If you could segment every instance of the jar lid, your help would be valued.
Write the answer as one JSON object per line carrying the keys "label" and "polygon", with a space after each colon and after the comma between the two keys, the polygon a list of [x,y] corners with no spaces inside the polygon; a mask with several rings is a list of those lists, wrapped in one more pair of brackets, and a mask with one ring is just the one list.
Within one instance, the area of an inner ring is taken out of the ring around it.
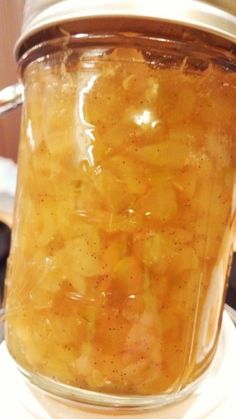
{"label": "jar lid", "polygon": [[236,0],[230,0],[144,0],[45,0],[26,0],[22,30],[21,35],[16,45],[15,54],[17,59],[30,47],[37,43],[37,35],[45,33],[50,29],[70,23],[77,22],[77,32],[93,32],[98,27],[97,22],[104,23],[104,18],[106,23],[110,20],[119,22],[118,27],[113,27],[121,32],[124,27],[127,31],[127,21],[131,22],[145,20],[147,31],[150,24],[154,28],[154,24],[166,22],[196,29],[212,34],[232,42],[236,44]]}

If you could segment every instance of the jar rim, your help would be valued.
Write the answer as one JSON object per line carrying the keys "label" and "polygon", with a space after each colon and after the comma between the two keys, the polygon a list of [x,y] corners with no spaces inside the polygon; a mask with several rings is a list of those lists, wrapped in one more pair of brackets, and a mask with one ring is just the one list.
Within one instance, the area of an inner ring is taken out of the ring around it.
{"label": "jar rim", "polygon": [[[18,71],[21,78],[25,69],[32,62],[39,60],[41,61],[50,56],[64,50],[69,58],[71,50],[86,50],[95,48],[104,51],[104,49],[112,49],[116,47],[129,48],[145,49],[151,52],[162,51],[163,47],[165,50],[165,55],[187,56],[192,58],[201,56],[202,59],[213,60],[218,64],[220,60],[230,65],[236,70],[236,57],[232,52],[228,52],[216,45],[211,47],[200,38],[198,43],[195,39],[189,39],[187,43],[185,38],[173,39],[166,37],[146,35],[147,34],[125,33],[85,33],[73,35],[67,34],[63,30],[60,36],[38,43],[30,48],[23,54],[18,63]],[[91,60],[95,59],[94,54]]]}

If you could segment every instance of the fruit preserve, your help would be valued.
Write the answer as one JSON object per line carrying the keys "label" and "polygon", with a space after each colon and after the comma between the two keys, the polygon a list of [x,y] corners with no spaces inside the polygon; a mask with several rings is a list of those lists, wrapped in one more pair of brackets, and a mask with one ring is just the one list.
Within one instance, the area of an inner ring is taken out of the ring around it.
{"label": "fruit preserve", "polygon": [[234,175],[235,157],[236,77],[231,67],[208,56],[171,53],[161,46],[151,49],[120,44],[109,47],[65,48],[31,61],[24,72],[25,98],[19,159],[19,174],[13,236],[7,278],[6,326],[7,343],[10,353],[24,370],[75,388],[116,395],[162,395],[175,393],[191,384],[207,370],[217,348],[232,241],[235,209]]}

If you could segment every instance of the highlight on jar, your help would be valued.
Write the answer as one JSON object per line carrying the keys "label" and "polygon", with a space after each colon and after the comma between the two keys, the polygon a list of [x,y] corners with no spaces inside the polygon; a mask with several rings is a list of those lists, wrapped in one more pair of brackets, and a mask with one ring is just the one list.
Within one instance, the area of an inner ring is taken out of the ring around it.
{"label": "highlight on jar", "polygon": [[111,49],[63,50],[31,62],[24,71],[25,95],[19,161],[19,173],[13,232],[6,287],[6,338],[9,351],[20,366],[25,370],[73,387],[107,394],[136,396],[173,394],[192,384],[207,371],[217,348],[234,233],[235,205],[235,154],[236,82],[235,73],[204,57],[204,65],[195,68],[186,57],[177,58],[169,64],[161,62],[159,56],[138,48],[117,46]]}

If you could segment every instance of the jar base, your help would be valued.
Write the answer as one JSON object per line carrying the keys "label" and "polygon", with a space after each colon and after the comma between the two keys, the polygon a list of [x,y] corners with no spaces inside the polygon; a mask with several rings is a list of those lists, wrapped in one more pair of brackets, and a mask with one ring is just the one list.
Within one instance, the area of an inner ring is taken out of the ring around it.
{"label": "jar base", "polygon": [[[76,395],[68,394],[57,394],[54,389],[45,387],[45,381],[36,384],[35,375],[25,371],[20,371],[28,378],[23,381],[22,374],[17,374],[16,363],[10,355],[4,343],[0,349],[1,370],[3,374],[0,385],[3,396],[3,408],[7,405],[7,411],[12,408],[16,413],[10,417],[28,418],[27,414],[19,415],[20,408],[26,410],[34,411],[35,415],[30,415],[29,417],[38,417],[38,411],[43,412],[40,417],[48,417],[48,412],[55,418],[55,411],[62,418],[102,418],[106,416],[128,417],[132,412],[140,414],[144,411],[145,417],[156,418],[156,408],[161,419],[167,419],[171,417],[183,417],[187,414],[191,418],[214,416],[212,412],[216,409],[221,411],[221,405],[224,412],[226,399],[230,398],[228,409],[234,403],[235,397],[233,389],[232,377],[236,366],[234,360],[236,339],[234,326],[225,312],[218,348],[213,360],[206,372],[185,391],[180,393],[178,399],[170,395],[164,397],[144,397],[132,398],[132,403],[127,404],[129,399],[125,399],[126,405],[124,405],[124,398],[120,399],[109,395],[109,405],[105,394],[99,394],[101,400],[91,400],[91,392],[85,392],[89,399],[82,400],[80,390]],[[14,404],[12,404],[12,391],[14,391]],[[220,417],[233,417],[227,413]],[[146,399],[146,404],[140,405],[144,398]],[[115,403],[111,405],[111,396]]]}
{"label": "jar base", "polygon": [[141,396],[135,395],[116,395],[88,390],[80,388],[60,382],[40,374],[34,373],[26,369],[17,363],[15,359],[10,355],[20,371],[24,376],[29,384],[40,389],[57,398],[66,400],[70,402],[76,402],[86,406],[93,406],[96,408],[111,409],[115,408],[123,410],[141,410],[159,408],[170,405],[183,400],[194,392],[202,383],[210,371],[216,367],[222,355],[223,345],[223,339],[222,332],[220,332],[217,348],[215,353],[207,368],[199,377],[179,391],[172,392],[155,395],[145,395]]}
{"label": "jar base", "polygon": [[184,399],[196,390],[203,380],[211,367],[212,362],[207,370],[201,376],[178,392],[168,393],[164,393],[157,396],[155,395],[148,396],[146,395],[142,396],[132,395],[127,396],[123,395],[115,395],[87,390],[79,388],[58,382],[50,378],[37,374],[28,371],[18,365],[18,368],[30,384],[46,392],[55,397],[65,399],[69,401],[76,402],[85,405],[93,406],[97,408],[114,408],[128,410],[141,410],[157,408],[173,404]]}
{"label": "jar base", "polygon": [[26,369],[20,365],[13,359],[17,366],[17,367],[27,380],[28,384],[38,388],[57,398],[79,403],[85,405],[110,409],[116,408],[123,410],[140,410],[150,409],[167,406],[183,400],[195,391],[204,380],[209,371],[217,363],[217,359],[221,350],[222,342],[221,334],[216,351],[206,370],[193,381],[182,389],[174,392],[164,393],[157,395],[117,395],[89,390],[80,388],[60,382],[40,374],[34,373]]}

